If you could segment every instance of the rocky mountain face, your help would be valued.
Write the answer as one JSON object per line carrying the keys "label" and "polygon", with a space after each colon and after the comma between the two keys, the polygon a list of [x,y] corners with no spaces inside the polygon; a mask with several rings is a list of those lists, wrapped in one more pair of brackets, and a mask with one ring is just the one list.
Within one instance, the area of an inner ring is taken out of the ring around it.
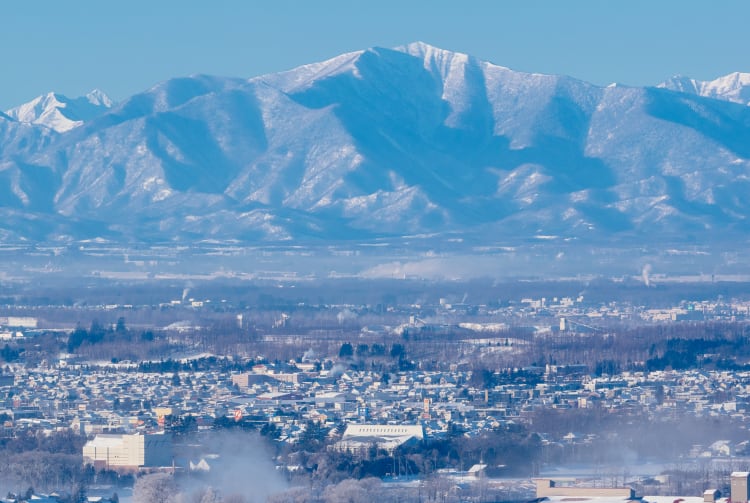
{"label": "rocky mountain face", "polygon": [[420,43],[394,49],[372,48],[280,73],[248,79],[194,76],[169,80],[114,106],[100,91],[74,100],[53,93],[0,114],[0,237],[4,240],[64,241],[99,238],[132,243],[179,242],[212,239],[247,242],[365,240],[383,236],[432,235],[494,242],[548,236],[581,241],[611,239],[657,240],[666,237],[696,241],[746,235],[750,213],[750,93],[746,74],[734,74],[709,83],[676,77],[657,87],[596,86],[570,77],[523,73]]}

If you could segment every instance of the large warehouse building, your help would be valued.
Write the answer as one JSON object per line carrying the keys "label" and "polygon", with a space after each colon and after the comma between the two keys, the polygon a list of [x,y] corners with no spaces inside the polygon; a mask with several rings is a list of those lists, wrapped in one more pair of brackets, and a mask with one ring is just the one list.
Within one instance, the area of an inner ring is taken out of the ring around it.
{"label": "large warehouse building", "polygon": [[344,433],[341,440],[336,445],[336,449],[341,451],[358,452],[364,452],[373,445],[392,453],[397,447],[414,442],[422,442],[424,438],[424,428],[420,425],[388,425],[366,424],[349,424]]}

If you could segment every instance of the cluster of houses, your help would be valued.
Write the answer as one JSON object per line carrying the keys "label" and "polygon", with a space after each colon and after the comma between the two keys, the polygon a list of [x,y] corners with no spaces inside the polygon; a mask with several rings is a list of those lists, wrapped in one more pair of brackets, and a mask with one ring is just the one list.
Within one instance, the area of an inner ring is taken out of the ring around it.
{"label": "cluster of houses", "polygon": [[[551,366],[525,369],[527,373],[538,373],[538,380],[515,382],[498,374],[495,387],[477,388],[470,372],[455,364],[446,372],[414,370],[382,375],[376,372],[348,370],[337,366],[323,371],[311,364],[262,364],[242,373],[207,371],[168,373],[148,373],[125,367],[50,366],[43,368],[8,367],[0,377],[0,435],[12,435],[23,428],[48,432],[69,427],[92,439],[86,457],[112,466],[113,441],[100,435],[112,434],[147,435],[168,431],[182,423],[198,429],[212,429],[218,421],[275,426],[277,442],[298,442],[310,422],[330,426],[340,436],[341,446],[368,445],[375,441],[391,448],[413,439],[444,435],[456,425],[469,436],[528,419],[536,410],[599,408],[613,414],[627,413],[663,417],[726,417],[745,423],[750,405],[750,372],[696,370],[622,373],[614,376],[592,377],[580,366]],[[747,445],[720,442],[712,446],[695,446],[694,456],[742,456]],[[547,438],[548,442],[587,442],[573,432],[562,439]]]}

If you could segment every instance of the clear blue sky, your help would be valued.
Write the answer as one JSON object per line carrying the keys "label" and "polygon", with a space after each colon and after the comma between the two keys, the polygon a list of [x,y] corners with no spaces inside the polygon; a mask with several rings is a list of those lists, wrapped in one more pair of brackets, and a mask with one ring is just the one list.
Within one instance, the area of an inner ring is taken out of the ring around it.
{"label": "clear blue sky", "polygon": [[98,87],[118,101],[168,78],[198,73],[243,77],[251,77],[333,57],[341,53],[374,46],[391,47],[419,40],[447,49],[463,52],[516,70],[565,74],[602,85],[615,81],[632,85],[653,85],[677,73],[706,80],[735,71],[750,71],[748,33],[750,2],[743,0],[592,0],[570,1],[506,0],[462,1],[426,0],[316,0],[214,0],[210,1],[136,0],[4,0],[0,2],[0,54],[3,71],[0,77],[0,111],[52,90],[74,97]]}

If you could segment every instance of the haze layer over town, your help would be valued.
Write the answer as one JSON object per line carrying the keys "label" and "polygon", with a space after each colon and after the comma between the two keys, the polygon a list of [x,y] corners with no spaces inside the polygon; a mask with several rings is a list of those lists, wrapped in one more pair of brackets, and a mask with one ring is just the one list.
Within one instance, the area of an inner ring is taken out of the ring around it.
{"label": "haze layer over town", "polygon": [[750,498],[750,267],[748,262],[750,165],[750,82],[742,36],[750,8],[739,1],[698,8],[682,3],[557,2],[367,3],[224,2],[200,7],[177,2],[106,4],[82,1],[77,9],[34,1],[0,6],[0,46],[8,48],[0,115],[0,503],[442,502],[747,503]]}

